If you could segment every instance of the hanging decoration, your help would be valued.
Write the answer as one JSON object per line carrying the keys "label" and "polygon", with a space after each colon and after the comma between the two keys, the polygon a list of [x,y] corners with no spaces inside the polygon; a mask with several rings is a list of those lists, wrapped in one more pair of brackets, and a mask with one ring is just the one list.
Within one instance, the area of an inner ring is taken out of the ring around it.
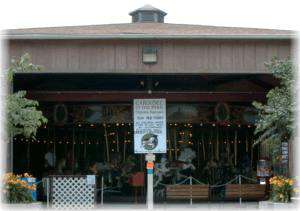
{"label": "hanging decoration", "polygon": [[55,124],[60,126],[65,125],[66,121],[67,123],[68,117],[68,110],[65,104],[58,104],[54,106],[54,122]]}
{"label": "hanging decoration", "polygon": [[206,154],[205,149],[204,136],[203,131],[202,131],[201,135],[201,139],[203,154],[203,160],[206,160]]}
{"label": "hanging decoration", "polygon": [[227,122],[230,118],[230,110],[228,104],[224,103],[218,103],[215,108],[215,117],[218,123],[219,122]]}
{"label": "hanging decoration", "polygon": [[218,162],[219,158],[219,127],[217,127],[216,130],[217,130],[216,133],[216,151],[215,149],[216,155],[216,159]]}
{"label": "hanging decoration", "polygon": [[245,137],[245,143],[246,153],[248,153],[248,136],[247,135],[248,133],[246,129],[245,134],[246,132]]}
{"label": "hanging decoration", "polygon": [[126,141],[127,143],[126,138],[127,133],[125,131],[124,134],[123,147],[123,162],[125,162],[126,158]]}
{"label": "hanging decoration", "polygon": [[237,165],[237,130],[235,130],[234,137],[234,156],[235,160],[234,163],[236,167]]}
{"label": "hanging decoration", "polygon": [[110,162],[110,158],[109,145],[108,141],[107,128],[105,123],[103,124],[104,128],[104,135],[105,139],[106,151],[106,157],[108,164]]}

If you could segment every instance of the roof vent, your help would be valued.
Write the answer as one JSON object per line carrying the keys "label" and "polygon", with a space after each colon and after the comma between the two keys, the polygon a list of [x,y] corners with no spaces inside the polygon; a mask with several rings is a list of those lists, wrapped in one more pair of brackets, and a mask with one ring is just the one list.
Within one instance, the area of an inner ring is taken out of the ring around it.
{"label": "roof vent", "polygon": [[164,16],[168,14],[167,13],[150,5],[146,5],[142,7],[133,11],[134,12],[132,12],[128,14],[132,16],[132,21],[133,23],[138,22],[143,22],[160,23],[164,23]]}

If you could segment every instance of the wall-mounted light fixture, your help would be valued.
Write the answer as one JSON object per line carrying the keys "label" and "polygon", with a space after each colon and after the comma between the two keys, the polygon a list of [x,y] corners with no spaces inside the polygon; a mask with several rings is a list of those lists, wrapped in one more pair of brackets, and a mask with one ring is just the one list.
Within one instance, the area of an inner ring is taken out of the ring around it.
{"label": "wall-mounted light fixture", "polygon": [[156,47],[152,47],[146,46],[148,47],[143,47],[143,59],[142,57],[143,63],[148,64],[153,64],[157,63],[157,49]]}

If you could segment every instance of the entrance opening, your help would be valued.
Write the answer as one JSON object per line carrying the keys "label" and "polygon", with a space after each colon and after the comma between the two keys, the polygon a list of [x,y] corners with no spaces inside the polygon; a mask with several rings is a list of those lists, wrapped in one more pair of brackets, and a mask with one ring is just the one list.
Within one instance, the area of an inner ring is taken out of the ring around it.
{"label": "entrance opening", "polygon": [[[26,85],[30,97],[40,101],[40,108],[49,121],[47,125],[40,128],[35,140],[18,137],[14,137],[14,173],[28,172],[39,178],[49,175],[68,174],[77,175],[90,174],[92,164],[97,170],[99,179],[103,177],[106,187],[111,187],[104,194],[104,202],[145,202],[145,182],[136,186],[134,178],[146,177],[144,155],[134,154],[134,150],[132,110],[132,99],[140,97],[145,98],[163,97],[167,99],[167,154],[157,154],[154,178],[155,194],[155,201],[160,202],[165,200],[165,184],[177,184],[183,182],[185,178],[191,176],[202,183],[213,185],[224,184],[239,174],[252,178],[256,173],[256,164],[259,157],[259,146],[253,147],[254,139],[254,122],[256,118],[256,113],[251,104],[252,100],[260,97],[274,84],[265,84],[266,75],[251,76],[248,80],[244,75],[222,77],[218,76],[156,76],[118,76],[114,75],[106,76],[76,75],[72,76],[60,75],[40,75],[38,82],[36,75],[20,75],[16,76],[15,90],[24,89]],[[214,188],[211,200],[224,200],[224,189]]]}

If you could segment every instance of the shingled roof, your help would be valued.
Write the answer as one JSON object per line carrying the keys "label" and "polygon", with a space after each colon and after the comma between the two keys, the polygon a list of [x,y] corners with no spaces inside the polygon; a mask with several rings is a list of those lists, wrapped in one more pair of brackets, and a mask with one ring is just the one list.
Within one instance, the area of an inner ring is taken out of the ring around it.
{"label": "shingled roof", "polygon": [[100,38],[136,38],[134,39],[143,38],[227,38],[246,38],[244,37],[253,38],[281,38],[285,39],[290,38],[295,34],[293,31],[285,30],[267,29],[232,27],[209,26],[201,25],[173,24],[167,23],[126,23],[122,24],[112,24],[98,25],[76,26],[54,27],[19,29],[7,30],[6,35],[12,39],[63,39],[82,38],[87,39]]}

